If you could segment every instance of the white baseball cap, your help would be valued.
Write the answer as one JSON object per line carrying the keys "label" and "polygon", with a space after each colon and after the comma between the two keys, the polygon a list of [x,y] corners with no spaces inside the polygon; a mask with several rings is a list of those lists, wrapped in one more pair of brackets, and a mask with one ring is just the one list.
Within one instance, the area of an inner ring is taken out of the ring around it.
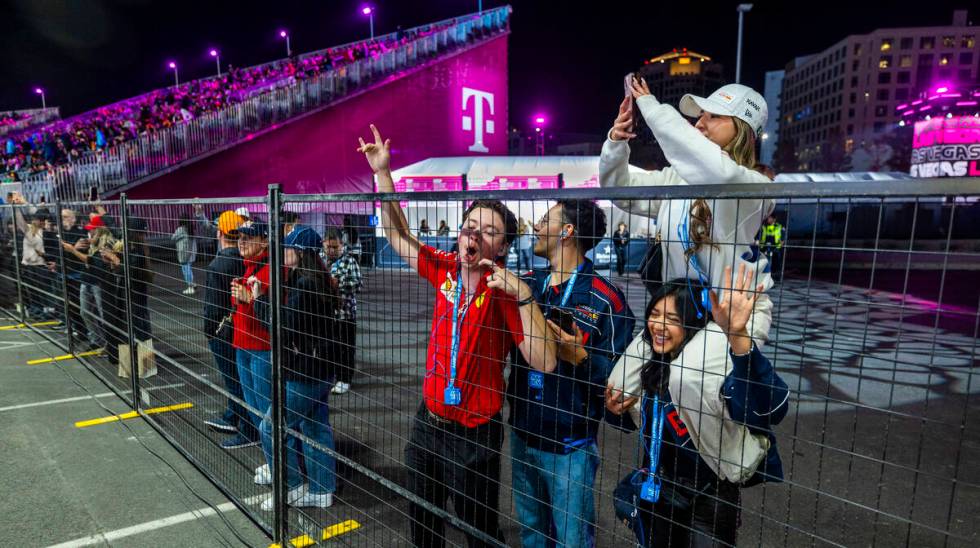
{"label": "white baseball cap", "polygon": [[739,84],[729,84],[720,88],[706,98],[688,94],[682,97],[679,107],[681,112],[687,116],[697,118],[704,111],[714,114],[735,117],[747,123],[753,130],[757,139],[761,134],[768,117],[768,109],[764,97],[749,87]]}
{"label": "white baseball cap", "polygon": [[246,207],[240,207],[235,210],[235,213],[247,219],[251,218],[251,215],[249,211]]}

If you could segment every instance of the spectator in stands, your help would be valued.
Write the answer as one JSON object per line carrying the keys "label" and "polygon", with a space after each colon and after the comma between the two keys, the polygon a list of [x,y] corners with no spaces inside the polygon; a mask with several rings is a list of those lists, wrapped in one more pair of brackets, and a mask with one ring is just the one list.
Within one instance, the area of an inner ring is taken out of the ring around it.
{"label": "spectator in stands", "polygon": [[178,223],[178,226],[170,239],[175,242],[177,261],[180,266],[183,278],[187,286],[182,293],[186,295],[193,295],[196,290],[196,283],[195,285],[192,265],[196,259],[197,247],[197,243],[194,234],[194,224],[188,214],[182,214]]}
{"label": "spectator in stands", "polygon": [[[263,294],[268,291],[269,275],[268,256],[268,224],[256,222],[239,227],[238,248],[245,265],[245,271],[242,278],[234,279],[230,286],[233,307],[233,346],[236,351],[236,364],[245,402],[250,406],[249,414],[252,424],[258,425],[269,408],[271,393],[270,337],[268,331],[256,315],[254,309],[254,294]],[[257,445],[260,441],[246,438],[240,434],[222,442],[222,448],[233,449]]]}
{"label": "spectator in stands", "polygon": [[[532,291],[513,274],[496,265],[516,237],[517,219],[500,201],[475,201],[465,210],[458,242],[459,252],[444,252],[422,244],[411,232],[405,215],[397,202],[382,203],[382,225],[391,246],[406,263],[434,287],[435,306],[423,385],[424,398],[416,415],[405,454],[410,491],[441,509],[451,496],[458,517],[501,544],[505,540],[499,526],[498,499],[502,435],[501,412],[504,386],[503,371],[506,357],[516,345],[533,368],[548,371],[555,369],[556,344],[544,334],[548,328],[539,308],[533,305]],[[415,546],[444,546],[444,521],[420,504],[410,503],[411,537]],[[372,124],[373,144],[360,139],[360,147],[377,179],[380,193],[395,192],[390,170],[390,141],[383,141],[379,132]],[[469,536],[470,547],[490,544]]]}
{"label": "spectator in stands", "polygon": [[620,222],[613,238],[614,247],[616,255],[616,266],[618,275],[623,277],[627,260],[627,255],[630,238],[630,234],[625,223]]}
{"label": "spectator in stands", "polygon": [[326,232],[323,247],[325,263],[331,277],[330,281],[333,288],[339,291],[342,298],[336,311],[335,334],[334,338],[338,345],[338,359],[337,381],[333,388],[334,394],[344,394],[349,391],[356,365],[356,360],[357,294],[361,291],[362,283],[360,269],[357,260],[352,257],[343,243],[340,231],[332,227]]}
{"label": "spectator in stands", "polygon": [[[685,95],[680,104],[681,112],[698,119],[694,127],[672,107],[658,102],[642,79],[633,79],[630,96],[624,100],[600,156],[600,182],[602,186],[768,183],[771,179],[756,170],[756,140],[766,120],[767,108],[763,97],[750,88],[737,84],[723,86],[708,98]],[[663,250],[662,280],[685,278],[703,288],[695,298],[703,317],[711,312],[708,288],[731,287],[731,281],[723,279],[724,266],[745,264],[755,272],[765,291],[772,287],[767,258],[761,254],[755,242],[762,220],[774,207],[771,199],[716,200],[711,203],[704,199],[616,201],[617,206],[632,213],[655,218]],[[628,169],[629,148],[627,141],[635,136],[632,104],[633,100],[671,165],[663,170],[631,173]],[[640,370],[649,359],[641,339],[636,338],[610,377],[616,388],[631,394],[640,393]],[[684,348],[684,363],[703,365],[704,370],[722,370],[728,355],[724,341],[707,347],[704,331],[699,331],[690,345]],[[749,325],[754,340],[760,345],[767,339],[771,320],[772,303],[765,294],[754,301],[755,310]],[[683,395],[694,398],[699,389]],[[701,452],[711,454],[711,447],[703,447]],[[681,407],[691,407],[683,400],[678,402]]]}
{"label": "spectator in stands", "polygon": [[595,535],[595,518],[593,488],[599,457],[597,443],[599,422],[603,419],[603,392],[614,363],[630,342],[634,324],[634,317],[621,291],[599,274],[585,254],[601,241],[606,232],[605,213],[590,200],[561,200],[546,213],[534,227],[537,239],[533,253],[549,261],[549,268],[533,270],[529,281],[536,301],[545,312],[554,338],[560,341],[558,366],[550,374],[534,370],[519,356],[511,368],[508,390],[510,410],[512,465],[515,512],[521,525],[522,546],[591,546]]}
{"label": "spectator in stands", "polygon": [[[284,380],[286,384],[285,428],[297,431],[330,451],[334,451],[334,435],[329,419],[328,399],[335,375],[337,345],[332,339],[335,318],[334,312],[340,305],[340,298],[319,256],[323,243],[319,235],[311,228],[298,225],[285,237],[283,261],[287,271],[283,285],[283,304],[281,308],[281,337]],[[303,441],[302,452],[287,449],[287,503],[294,506],[326,508],[332,505],[333,494],[336,490],[336,463],[331,454]],[[274,461],[272,414],[267,412],[260,426],[263,451],[270,470]],[[269,317],[268,294],[260,295],[257,287],[253,286],[257,316],[264,319]],[[261,503],[262,510],[272,511],[275,499],[271,495]],[[301,472],[300,455],[305,459],[305,473]],[[267,478],[271,484],[271,473]]]}
{"label": "spectator in stands", "polygon": [[[235,399],[244,400],[236,363],[236,352],[233,346],[234,328],[231,317],[233,310],[230,289],[233,281],[242,278],[245,272],[245,266],[238,248],[239,230],[245,220],[233,211],[225,211],[218,216],[216,223],[218,252],[206,269],[206,277],[203,314],[204,318],[203,330],[225,388],[230,395],[227,399],[225,410],[222,415],[206,419],[205,424],[217,431],[234,434],[239,438],[253,442],[258,440],[258,431],[249,414]],[[234,439],[231,445],[239,445],[242,439]]]}
{"label": "spectator in stands", "polygon": [[[641,372],[642,394],[630,396],[609,385],[605,393],[609,420],[630,431],[642,425],[642,469],[626,477],[614,493],[618,516],[632,528],[641,547],[663,547],[736,545],[740,516],[740,485],[749,486],[765,481],[782,481],[783,473],[772,428],[784,418],[788,409],[789,389],[751,338],[747,327],[763,285],[754,286],[754,274],[742,264],[731,288],[723,288],[720,299],[715,290],[710,290],[713,323],[709,323],[698,302],[698,292],[691,293],[686,277],[663,285],[649,302],[646,312],[646,325],[640,337],[649,357]],[[712,372],[680,360],[684,347],[694,343],[695,334],[707,331],[727,348],[730,366]],[[702,449],[713,441],[708,438],[726,438],[721,455],[707,454]],[[659,486],[659,497],[644,495],[648,486]],[[697,387],[698,399],[690,400],[680,395]],[[628,414],[640,400],[639,422]],[[731,279],[731,266],[725,268],[725,280]],[[736,471],[719,474],[719,467]],[[695,407],[679,403],[682,398]]]}
{"label": "spectator in stands", "polygon": [[419,236],[431,236],[431,230],[427,222],[427,219],[422,219],[420,224],[419,231]]}
{"label": "spectator in stands", "polygon": [[448,225],[445,220],[440,220],[440,222],[437,231],[437,236],[445,237],[450,235],[450,230]]}

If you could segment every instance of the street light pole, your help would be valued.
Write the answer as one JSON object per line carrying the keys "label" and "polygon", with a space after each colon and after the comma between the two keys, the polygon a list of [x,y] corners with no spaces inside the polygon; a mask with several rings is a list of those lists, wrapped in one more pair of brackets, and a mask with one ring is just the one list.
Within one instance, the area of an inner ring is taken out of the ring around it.
{"label": "street light pole", "polygon": [[370,6],[366,6],[362,8],[362,14],[367,15],[369,18],[370,37],[373,41],[374,37],[374,30],[373,19],[374,9]]}
{"label": "street light pole", "polygon": [[292,55],[291,51],[290,38],[289,34],[284,30],[280,30],[280,37],[285,39],[286,43],[286,47],[287,57],[291,57]]}
{"label": "street light pole", "polygon": [[219,52],[215,49],[211,49],[209,53],[213,57],[215,58],[216,62],[216,67],[217,77],[221,77],[220,56]]}
{"label": "street light pole", "polygon": [[42,109],[46,109],[46,100],[44,90],[39,87],[35,89],[35,93],[40,95],[41,97],[42,105]]}
{"label": "street light pole", "polygon": [[744,14],[752,10],[753,4],[744,3],[738,5],[737,10],[739,15],[738,26],[738,38],[737,49],[736,68],[735,83],[740,83],[742,56],[743,33],[744,19]]}
{"label": "street light pole", "polygon": [[171,61],[168,66],[174,71],[175,85],[175,87],[179,87],[179,77],[177,65],[175,62]]}

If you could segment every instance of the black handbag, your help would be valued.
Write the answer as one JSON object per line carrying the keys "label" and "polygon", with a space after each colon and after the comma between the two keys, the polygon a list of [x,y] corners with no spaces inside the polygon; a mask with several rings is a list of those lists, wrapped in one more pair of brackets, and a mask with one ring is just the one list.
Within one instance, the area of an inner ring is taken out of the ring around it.
{"label": "black handbag", "polygon": [[[633,531],[639,546],[646,546],[649,539],[649,532],[645,528],[653,522],[648,518],[654,512],[654,505],[641,497],[643,484],[649,475],[649,469],[642,468],[632,471],[622,478],[613,493],[614,512],[617,518]],[[694,497],[699,493],[689,481],[680,478],[680,483],[664,480],[661,486],[660,497],[657,503],[660,512],[664,512],[668,508],[672,508],[674,512],[686,512],[691,510]]]}
{"label": "black handbag", "polygon": [[663,248],[658,228],[654,242],[649,245],[643,258],[637,270],[649,294],[652,296],[659,290],[663,283]]}

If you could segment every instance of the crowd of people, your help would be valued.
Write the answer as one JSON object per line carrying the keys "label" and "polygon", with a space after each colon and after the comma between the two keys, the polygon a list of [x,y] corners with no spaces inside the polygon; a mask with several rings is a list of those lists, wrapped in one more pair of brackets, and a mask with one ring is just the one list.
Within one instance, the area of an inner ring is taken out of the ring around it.
{"label": "crowd of people", "polygon": [[27,176],[49,170],[56,166],[130,140],[168,128],[210,112],[215,112],[271,89],[295,84],[362,59],[375,57],[417,39],[445,29],[449,23],[419,27],[369,40],[247,68],[228,67],[220,76],[192,81],[158,90],[69,118],[13,132],[4,138],[0,153],[0,182],[23,180]]}
{"label": "crowd of people", "polygon": [[[788,412],[789,390],[763,352],[772,322],[770,262],[756,240],[775,203],[770,199],[712,200],[699,198],[618,201],[620,209],[657,220],[656,244],[662,255],[643,315],[636,318],[623,292],[586,257],[608,230],[605,212],[589,199],[560,199],[533,224],[520,219],[500,200],[476,200],[467,204],[453,250],[442,250],[420,241],[397,200],[381,204],[381,223],[390,248],[431,287],[433,305],[421,394],[404,451],[407,487],[416,498],[409,502],[410,539],[415,546],[445,546],[445,520],[434,508],[445,510],[450,501],[471,547],[504,542],[499,509],[504,436],[509,434],[511,483],[522,546],[593,546],[596,534],[596,478],[601,459],[600,424],[638,433],[642,456],[611,493],[616,513],[643,547],[736,545],[743,488],[783,480],[774,428]],[[358,263],[339,230],[318,231],[301,223],[299,214],[284,213],[280,242],[270,241],[270,226],[243,210],[227,210],[208,224],[219,245],[206,273],[203,330],[229,397],[223,413],[207,419],[207,426],[230,435],[221,445],[228,450],[261,445],[265,462],[254,471],[254,483],[270,486],[276,453],[272,437],[270,246],[282,246],[280,337],[286,426],[304,436],[287,435],[287,504],[321,508],[332,506],[337,484],[334,435],[330,420],[330,395],[349,392],[356,364],[357,296],[362,284]],[[602,150],[599,167],[602,186],[697,185],[771,181],[757,166],[755,145],[768,113],[763,97],[745,85],[726,85],[708,97],[684,96],[678,109],[658,102],[642,78],[633,78]],[[146,271],[144,243],[136,238],[124,254],[104,211],[94,211],[80,228],[71,210],[61,213],[64,255],[82,274],[76,285],[90,344],[114,346],[107,311],[119,315],[119,270],[123,256]],[[44,244],[45,213],[15,220],[24,251],[22,261],[36,280],[58,270]],[[656,171],[628,170],[629,142],[635,136],[639,116],[663,149],[671,167]],[[371,125],[373,138],[359,144],[382,193],[394,192],[389,142]],[[184,216],[173,238],[189,295],[196,291],[193,274],[195,228],[191,216]],[[528,260],[523,275],[507,270],[505,259],[516,240],[547,267]],[[764,234],[781,246],[782,232],[769,219]],[[42,295],[28,299],[37,315],[49,312]],[[613,237],[624,247],[630,238],[622,223]],[[136,322],[146,310],[145,301],[133,308]],[[260,508],[271,511],[275,502],[270,494]],[[152,337],[147,320],[138,337]],[[693,126],[680,113],[698,119]]]}

